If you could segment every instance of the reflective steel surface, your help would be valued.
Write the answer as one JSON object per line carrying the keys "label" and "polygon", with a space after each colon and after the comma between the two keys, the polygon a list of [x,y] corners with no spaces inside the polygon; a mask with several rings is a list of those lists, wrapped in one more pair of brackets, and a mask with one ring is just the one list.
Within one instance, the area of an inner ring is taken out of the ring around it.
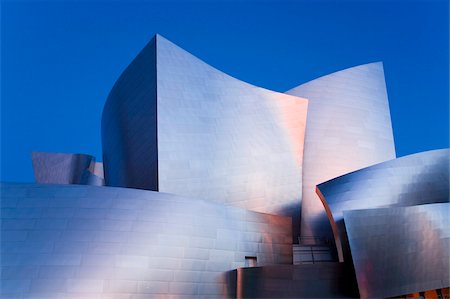
{"label": "reflective steel surface", "polygon": [[347,210],[370,209],[375,208],[417,205],[431,203],[441,203],[449,201],[449,166],[450,148],[419,153],[403,157],[365,168],[318,185],[317,189],[322,198],[335,234],[335,238],[340,260],[344,260],[349,254],[346,242],[345,227],[343,220],[343,212]]}
{"label": "reflective steel surface", "polygon": [[240,268],[234,273],[237,277],[237,299],[250,298],[357,298],[350,294],[346,285],[348,279],[345,267],[342,263],[321,263],[323,264],[284,265],[244,268]]}
{"label": "reflective steel surface", "polygon": [[315,192],[315,185],[355,170],[395,158],[395,151],[388,100],[382,63],[371,63],[350,68],[316,79],[290,90],[288,94],[304,97],[309,100],[307,126],[306,130],[303,171],[303,187],[301,221],[301,235],[306,243],[313,242],[317,239],[326,238],[332,240],[333,236],[323,205]]}
{"label": "reflective steel surface", "polygon": [[227,271],[245,266],[245,256],[257,257],[257,265],[292,264],[291,218],[265,214],[164,193],[132,189],[75,185],[23,184],[4,183],[0,185],[2,222],[1,229],[1,298],[212,298],[230,296],[236,291],[229,288]]}
{"label": "reflective steel surface", "polygon": [[379,209],[344,211],[344,218],[354,266],[361,298],[384,298],[398,296],[428,290],[450,287],[450,203],[441,203],[439,204],[430,204],[408,207],[395,207]]}
{"label": "reflective steel surface", "polygon": [[[284,94],[253,86],[222,73],[157,34],[124,71],[110,92],[102,116],[103,163],[96,163],[93,156],[80,154],[32,153],[36,182],[44,184],[0,183],[1,209],[1,298],[188,298],[261,297],[355,297],[359,294],[364,298],[399,296],[449,287],[450,217],[449,186],[450,149],[436,150],[395,159],[394,144],[382,63],[373,63],[350,68],[306,83]],[[333,236],[341,263],[334,262],[334,243],[322,242]],[[301,244],[292,245],[300,231],[301,210]],[[292,265],[294,261],[313,264]],[[105,185],[109,187],[80,185]]]}
{"label": "reflective steel surface", "polygon": [[298,235],[302,181],[303,145],[307,108],[307,100],[253,86],[218,71],[162,37],[158,35],[136,58],[118,80],[111,93],[105,106],[102,129],[106,183],[110,185],[147,189],[204,199],[213,202],[236,206],[255,211],[289,216],[293,218],[294,236]]}
{"label": "reflective steel surface", "polygon": [[32,152],[32,160],[36,183],[67,184],[74,184],[97,185],[99,186],[104,185],[102,163],[95,162],[95,158],[89,155],[83,154],[51,153],[45,152]]}
{"label": "reflective steel surface", "polygon": [[157,124],[156,105],[156,37],[154,37],[137,56],[133,61],[124,71],[114,85],[105,104],[102,115],[101,128],[103,159],[106,185],[111,186],[126,187],[153,190],[158,190],[158,170]]}

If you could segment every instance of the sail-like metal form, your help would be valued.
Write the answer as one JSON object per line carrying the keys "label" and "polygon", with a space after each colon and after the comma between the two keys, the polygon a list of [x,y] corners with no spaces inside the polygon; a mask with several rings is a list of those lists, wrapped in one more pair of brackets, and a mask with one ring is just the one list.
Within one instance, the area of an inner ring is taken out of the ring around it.
{"label": "sail-like metal form", "polygon": [[158,35],[146,46],[119,78],[109,96],[104,109],[102,121],[103,161],[105,166],[106,185],[147,189],[204,199],[214,202],[241,207],[255,211],[291,216],[295,230],[299,225],[302,178],[303,145],[307,108],[307,100],[253,86],[218,71],[162,37]]}
{"label": "sail-like metal form", "polygon": [[301,85],[287,92],[289,94],[304,97],[309,100],[307,127],[306,129],[303,171],[303,187],[301,221],[301,235],[306,243],[310,237],[312,242],[318,238],[332,238],[332,232],[323,206],[315,191],[316,185],[352,171],[381,162],[395,158],[394,142],[383,68],[382,63],[370,63],[336,72]]}
{"label": "sail-like metal form", "polygon": [[[410,297],[417,292],[441,296],[449,290],[450,231],[449,222],[449,169],[450,149],[430,151],[396,159],[382,63],[372,63],[351,68],[316,79],[284,93],[273,92],[238,80],[210,66],[157,34],[118,78],[108,97],[102,114],[103,163],[96,163],[93,156],[80,154],[33,153],[33,165],[37,184],[0,183],[1,227],[1,298],[205,298],[254,297],[299,298]],[[319,244],[334,237],[339,258],[336,262],[332,243]],[[300,233],[301,214],[301,244],[293,245]]]}
{"label": "sail-like metal form", "polygon": [[438,204],[427,204],[417,206],[345,211],[344,216],[352,257],[361,298],[381,298],[396,297],[428,290],[446,288],[450,287],[450,203],[440,203]]}
{"label": "sail-like metal form", "polygon": [[345,234],[345,225],[343,219],[344,211],[352,210],[402,206],[408,206],[435,203],[444,203],[449,201],[449,165],[450,149],[444,149],[418,153],[385,162],[333,179],[317,186],[317,191],[321,198],[329,216],[329,220],[333,228],[338,253],[341,261],[350,256]]}

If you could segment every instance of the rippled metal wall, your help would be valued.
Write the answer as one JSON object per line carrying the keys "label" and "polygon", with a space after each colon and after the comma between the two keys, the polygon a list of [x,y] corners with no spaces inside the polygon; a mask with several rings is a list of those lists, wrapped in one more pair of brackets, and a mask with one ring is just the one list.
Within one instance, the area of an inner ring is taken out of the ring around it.
{"label": "rippled metal wall", "polygon": [[245,256],[256,257],[258,265],[281,264],[292,264],[291,218],[265,214],[174,195],[134,189],[72,185],[1,184],[2,205],[1,248],[2,255],[1,298],[182,298],[201,298],[222,297],[234,294],[235,290],[229,288],[227,271],[245,266]]}
{"label": "rippled metal wall", "polygon": [[385,162],[342,176],[321,184],[316,187],[321,196],[335,233],[336,243],[341,262],[349,254],[345,234],[345,225],[343,221],[343,211],[348,210],[367,209],[400,206],[408,206],[431,203],[449,202],[449,177],[450,149],[444,149],[418,153]]}
{"label": "rippled metal wall", "polygon": [[108,185],[131,187],[156,190],[240,207],[255,211],[289,216],[293,218],[294,236],[298,234],[302,181],[303,143],[307,109],[307,100],[253,86],[229,76],[213,68],[162,37],[158,35],[135,59],[117,82],[105,106],[103,117],[103,141],[106,181]]}
{"label": "rippled metal wall", "polygon": [[388,100],[382,63],[371,63],[347,69],[316,79],[301,85],[287,92],[292,95],[306,97],[309,101],[307,126],[306,130],[303,171],[303,187],[301,221],[301,235],[305,241],[308,237],[321,238],[332,238],[332,232],[323,206],[315,191],[316,185],[349,172],[381,162],[395,158],[395,151]]}
{"label": "rippled metal wall", "polygon": [[103,177],[103,170],[100,163],[96,163],[94,157],[89,155],[83,154],[51,153],[45,152],[32,152],[32,161],[36,183],[67,184],[77,184],[98,185],[100,186],[104,184]]}
{"label": "rippled metal wall", "polygon": [[427,204],[418,206],[363,210],[344,211],[344,218],[361,298],[384,298],[397,296],[435,289],[450,287],[450,219],[450,203],[444,203],[440,204]]}

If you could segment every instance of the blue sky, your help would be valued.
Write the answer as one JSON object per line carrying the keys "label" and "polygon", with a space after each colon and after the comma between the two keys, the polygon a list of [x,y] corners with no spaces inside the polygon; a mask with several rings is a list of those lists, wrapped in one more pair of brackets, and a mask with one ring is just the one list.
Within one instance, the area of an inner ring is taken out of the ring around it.
{"label": "blue sky", "polygon": [[241,80],[270,89],[283,92],[302,83],[326,74],[353,66],[375,61],[384,62],[397,155],[401,156],[426,150],[448,147],[449,133],[449,87],[448,0],[406,1],[300,1],[144,1],[7,1],[2,1],[1,14],[1,181],[33,181],[31,151],[69,152],[94,154],[101,161],[100,119],[103,106],[109,91],[120,73],[156,32],[162,35],[213,66]]}

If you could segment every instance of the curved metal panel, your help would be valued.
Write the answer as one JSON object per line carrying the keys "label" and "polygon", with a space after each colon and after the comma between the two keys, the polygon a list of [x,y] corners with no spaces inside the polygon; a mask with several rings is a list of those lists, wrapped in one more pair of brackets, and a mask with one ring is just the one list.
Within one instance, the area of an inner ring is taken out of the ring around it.
{"label": "curved metal panel", "polygon": [[1,184],[1,235],[2,269],[0,294],[2,298],[18,296],[22,298],[144,298],[166,296],[177,298],[222,298],[236,291],[228,288],[226,271],[245,266],[245,256],[256,256],[258,265],[292,264],[291,218],[259,213],[170,194],[132,189],[73,185]]}
{"label": "curved metal panel", "polygon": [[83,154],[51,153],[45,152],[32,152],[32,160],[35,177],[37,183],[64,184],[78,184],[99,185],[103,185],[102,169],[99,169],[95,175],[93,172],[96,167],[95,158],[89,155]]}
{"label": "curved metal panel", "polygon": [[158,191],[158,180],[157,169],[158,165],[156,105],[156,38],[153,38],[144,48],[124,71],[114,85],[105,104],[102,115],[101,128],[103,159],[105,174],[105,184],[111,186],[138,188]]}
{"label": "curved metal panel", "polygon": [[303,144],[308,100],[253,86],[229,76],[213,68],[162,37],[158,35],[138,56],[127,69],[116,84],[105,106],[102,129],[106,183],[110,185],[149,189],[208,200],[214,202],[237,206],[255,211],[292,216],[296,235],[299,224],[302,178]]}
{"label": "curved metal panel", "polygon": [[450,219],[450,203],[441,203],[407,207],[400,207],[379,209],[344,211],[344,218],[361,298],[384,298],[404,295],[429,290],[450,287]]}
{"label": "curved metal panel", "polygon": [[341,261],[349,255],[346,243],[345,230],[343,219],[343,213],[347,210],[369,209],[386,207],[405,206],[445,202],[449,202],[449,165],[450,149],[444,149],[424,152],[399,158],[359,170],[318,185],[317,190],[328,213],[335,235],[338,252]]}
{"label": "curved metal panel", "polygon": [[381,162],[395,158],[395,151],[388,100],[382,63],[371,63],[347,69],[313,80],[288,91],[288,94],[304,97],[309,100],[308,115],[305,142],[303,173],[303,187],[301,221],[301,235],[304,240],[311,237],[318,238],[333,238],[324,207],[315,192],[316,185],[349,172]]}

